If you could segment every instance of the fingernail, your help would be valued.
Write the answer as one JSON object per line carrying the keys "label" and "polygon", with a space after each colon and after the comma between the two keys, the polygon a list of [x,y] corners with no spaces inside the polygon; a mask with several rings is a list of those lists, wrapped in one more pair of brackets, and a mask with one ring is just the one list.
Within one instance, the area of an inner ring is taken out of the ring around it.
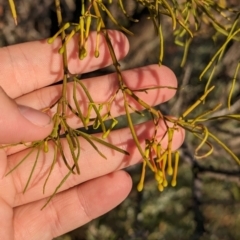
{"label": "fingernail", "polygon": [[19,110],[22,115],[28,120],[34,124],[41,127],[44,127],[51,123],[51,118],[46,114],[42,112],[26,106],[20,105],[18,105]]}

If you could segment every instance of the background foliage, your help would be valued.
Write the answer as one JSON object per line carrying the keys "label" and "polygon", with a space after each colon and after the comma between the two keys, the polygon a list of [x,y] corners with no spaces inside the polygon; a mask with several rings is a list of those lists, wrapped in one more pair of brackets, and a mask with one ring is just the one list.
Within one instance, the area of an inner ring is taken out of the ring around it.
{"label": "background foliage", "polygon": [[[56,239],[61,240],[129,239],[200,239],[218,240],[240,239],[240,232],[239,228],[240,220],[240,168],[221,148],[215,146],[214,154],[203,160],[196,160],[193,155],[196,142],[189,134],[181,150],[181,160],[178,178],[178,185],[174,188],[167,188],[162,194],[158,191],[152,177],[147,177],[144,191],[140,193],[136,191],[136,186],[139,180],[140,166],[132,167],[128,169],[132,176],[135,185],[129,197],[119,206],[109,213],[81,228]],[[171,27],[171,21],[165,20],[163,26],[165,42],[165,57],[163,63],[172,69],[178,77],[179,84],[182,88],[174,99],[167,103],[160,106],[161,110],[167,114],[178,115],[192,103],[200,96],[205,83],[199,83],[199,75],[203,68],[208,62],[213,54],[217,44],[221,44],[221,39],[216,44],[212,40],[212,28],[208,25],[204,26],[204,33],[193,41],[186,64],[183,68],[179,67],[182,57],[183,49],[174,44],[172,32],[167,30]],[[57,30],[57,25],[54,6],[51,1],[43,0],[25,0],[17,4],[19,24],[16,28],[10,13],[7,1],[0,0],[0,46],[4,46],[48,37],[53,35]],[[121,23],[134,32],[135,36],[129,37],[131,49],[129,55],[121,62],[122,70],[158,62],[158,56],[156,52],[159,42],[151,22],[146,19],[147,13],[145,9],[136,5],[135,1],[125,1],[127,12],[140,20],[141,27],[129,21],[120,14],[115,4],[109,6]],[[210,100],[212,107],[220,101],[227,98],[227,89],[229,89],[234,72],[234,63],[238,62],[240,57],[240,42],[230,42],[225,56],[222,61],[215,78],[218,89],[217,95],[221,98],[210,95]],[[208,127],[227,143],[234,153],[240,156],[239,123],[221,120],[219,125],[208,123]],[[78,21],[78,14],[81,1],[67,0],[62,1],[64,12],[65,21]],[[234,103],[230,111],[232,113],[239,113],[240,107],[240,95],[238,90],[234,95]],[[110,67],[91,74],[103,74],[114,70]],[[233,6],[238,6],[238,0],[232,0],[227,3]],[[227,112],[227,105],[226,107],[216,114],[223,114]],[[112,24],[109,20],[108,27],[113,28]],[[239,89],[239,78],[235,89]]]}

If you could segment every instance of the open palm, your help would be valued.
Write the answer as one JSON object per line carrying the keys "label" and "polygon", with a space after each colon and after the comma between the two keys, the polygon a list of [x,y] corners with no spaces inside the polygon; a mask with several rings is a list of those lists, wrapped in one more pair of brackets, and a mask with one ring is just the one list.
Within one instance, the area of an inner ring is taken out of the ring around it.
{"label": "open palm", "polygon": [[[12,173],[7,176],[4,175],[23,158],[29,150],[18,146],[0,150],[0,239],[10,240],[31,239],[51,239],[80,226],[105,213],[113,208],[126,198],[131,188],[131,179],[128,174],[120,169],[140,162],[141,158],[132,139],[130,130],[126,128],[112,132],[108,140],[113,144],[129,152],[129,157],[105,147],[101,148],[108,160],[102,159],[85,140],[81,140],[81,158],[79,162],[81,174],[70,176],[61,188],[61,192],[56,195],[46,208],[40,210],[68,170],[61,159],[59,158],[50,178],[43,196],[42,188],[53,158],[53,148],[50,144],[48,153],[41,152],[34,175],[27,191],[22,193],[35,159],[32,155]],[[61,93],[61,85],[50,85],[61,80],[63,75],[61,57],[57,52],[61,41],[56,41],[50,46],[45,40],[21,44],[0,49],[1,62],[0,73],[0,99],[1,103],[0,128],[0,144],[15,143],[22,141],[27,142],[44,138],[51,133],[53,125],[50,116],[38,110],[48,108],[58,99]],[[122,72],[126,79],[127,85],[133,89],[144,88],[154,85],[171,86],[176,87],[177,83],[175,76],[167,67],[149,66],[141,68]],[[99,58],[93,58],[95,33],[89,36],[88,55],[85,60],[78,60],[77,47],[77,42],[71,41],[68,46],[69,68],[71,73],[86,73],[106,66],[112,63],[105,41],[101,39]],[[83,80],[96,102],[103,102],[108,100],[109,96],[116,90],[118,82],[115,73],[104,76]],[[171,89],[164,88],[156,90],[152,90],[150,95],[143,92],[137,93],[140,97],[151,105],[155,105],[170,99],[176,92]],[[124,57],[128,50],[128,42],[124,35],[115,31],[109,31],[116,54],[119,59]],[[136,131],[142,145],[145,139],[155,130],[150,122],[136,126]],[[124,114],[120,95],[113,104],[113,116]],[[173,149],[179,148],[184,138],[184,133],[181,129],[174,135],[173,144]],[[80,126],[75,118],[70,116],[70,124],[75,127]],[[79,93],[79,101],[85,104],[83,96]],[[163,123],[159,136],[165,132]],[[66,156],[71,156],[66,147]],[[72,89],[71,82],[67,88]],[[68,143],[63,141],[64,146]],[[167,146],[167,138],[165,142]]]}

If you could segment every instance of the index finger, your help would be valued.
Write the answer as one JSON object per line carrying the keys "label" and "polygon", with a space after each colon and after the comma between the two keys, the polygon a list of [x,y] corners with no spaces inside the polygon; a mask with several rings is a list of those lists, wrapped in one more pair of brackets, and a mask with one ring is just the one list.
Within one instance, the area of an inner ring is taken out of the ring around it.
{"label": "index finger", "polygon": [[[10,97],[15,98],[61,80],[63,76],[63,71],[62,56],[57,52],[61,46],[61,39],[56,39],[53,44],[48,44],[46,40],[24,43],[11,46],[0,49],[1,62],[0,75],[0,85]],[[96,38],[96,32],[92,32],[89,37],[87,45],[88,54],[86,58],[82,60],[78,60],[78,40],[76,35],[68,44],[67,47],[69,69],[71,73],[85,73],[110,65],[111,61],[111,57],[108,50],[107,44],[102,35],[100,35],[100,39],[99,48],[100,56],[97,58],[94,57],[95,44]],[[109,35],[111,39],[117,58],[120,59],[124,57],[128,51],[129,45],[126,37],[121,33],[117,31],[109,31]]]}

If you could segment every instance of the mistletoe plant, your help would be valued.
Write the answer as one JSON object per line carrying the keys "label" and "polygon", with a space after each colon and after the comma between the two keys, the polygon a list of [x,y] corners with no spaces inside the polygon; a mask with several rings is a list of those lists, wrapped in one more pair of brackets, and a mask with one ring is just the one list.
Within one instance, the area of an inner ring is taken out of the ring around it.
{"label": "mistletoe plant", "polygon": [[[188,117],[194,115],[194,110],[205,102],[208,95],[212,94],[218,86],[211,85],[217,65],[225,55],[229,41],[240,41],[239,16],[239,10],[229,7],[225,1],[201,0],[137,0],[135,2],[148,10],[149,18],[154,26],[159,39],[159,66],[164,61],[164,34],[162,26],[162,20],[167,18],[171,20],[173,35],[176,44],[184,48],[181,66],[184,66],[192,40],[201,34],[203,24],[209,24],[214,31],[214,40],[225,37],[224,41],[200,75],[200,80],[206,76],[208,80],[201,96],[178,117],[174,118],[164,114],[159,110],[138,97],[137,92],[149,93],[152,89],[165,88],[181,91],[170,86],[150,86],[146,88],[134,90],[128,87],[115,53],[109,33],[105,26],[104,15],[113,22],[119,30],[127,34],[133,34],[116,19],[109,9],[111,1],[106,2],[99,0],[82,0],[81,12],[79,12],[79,22],[63,22],[60,0],[54,0],[59,28],[59,31],[47,41],[51,45],[57,38],[61,38],[61,46],[58,50],[62,57],[64,75],[61,96],[50,108],[56,110],[52,118],[54,126],[50,135],[41,140],[30,143],[19,143],[29,148],[27,155],[13,168],[6,174],[10,174],[32,154],[36,154],[35,161],[23,191],[26,191],[30,183],[39,158],[40,151],[44,150],[47,155],[49,143],[54,145],[54,156],[43,187],[44,192],[59,155],[68,169],[68,174],[64,177],[43,207],[45,207],[71,174],[82,174],[78,164],[81,159],[81,142],[84,138],[102,158],[107,158],[98,146],[102,145],[124,154],[130,154],[105,140],[118,125],[118,120],[113,115],[113,103],[120,93],[123,99],[123,107],[131,134],[137,148],[143,160],[141,177],[137,187],[138,191],[142,191],[147,167],[152,172],[156,181],[159,191],[163,191],[168,185],[175,186],[177,182],[177,176],[179,161],[179,151],[172,151],[172,142],[174,134],[182,128],[195,137],[199,142],[194,154],[197,159],[206,158],[214,151],[213,142],[219,144],[240,165],[240,160],[231,150],[228,146],[208,129],[207,122],[227,119],[239,121],[240,115],[228,114],[211,118],[211,114],[220,109],[220,103],[213,107],[209,108],[209,104],[204,105],[204,111],[194,117]],[[97,59],[101,53],[99,46],[101,36],[105,38],[118,81],[118,87],[106,102],[96,102],[86,86],[81,80],[81,76],[69,72],[67,45],[74,36],[78,38],[78,53],[79,59],[84,59],[89,53],[88,42],[90,29],[96,29],[96,34],[94,54]],[[143,117],[144,113],[130,103],[134,102],[149,114],[156,129],[151,137],[145,140],[145,147],[141,147],[135,128],[131,112],[139,113],[139,118]],[[240,65],[238,62],[232,81],[232,85],[226,100],[229,108],[231,107],[233,94]],[[70,126],[68,120],[69,112],[76,116],[84,127],[77,130]],[[71,166],[67,159],[62,144],[62,138],[66,138],[73,162]],[[130,21],[139,22],[127,13],[122,0],[118,0],[119,9]],[[79,88],[87,100],[87,115],[78,99]],[[87,132],[90,125],[95,129],[99,129],[102,133],[101,139]],[[8,0],[15,23],[17,24],[17,17],[14,0]],[[166,130],[164,136],[158,139],[159,121],[164,122]],[[73,101],[69,102],[67,87],[68,82],[72,83],[72,91]],[[165,136],[168,140],[168,146],[164,148],[162,142]],[[223,20],[227,24],[222,25]],[[50,109],[43,109],[44,112]]]}

